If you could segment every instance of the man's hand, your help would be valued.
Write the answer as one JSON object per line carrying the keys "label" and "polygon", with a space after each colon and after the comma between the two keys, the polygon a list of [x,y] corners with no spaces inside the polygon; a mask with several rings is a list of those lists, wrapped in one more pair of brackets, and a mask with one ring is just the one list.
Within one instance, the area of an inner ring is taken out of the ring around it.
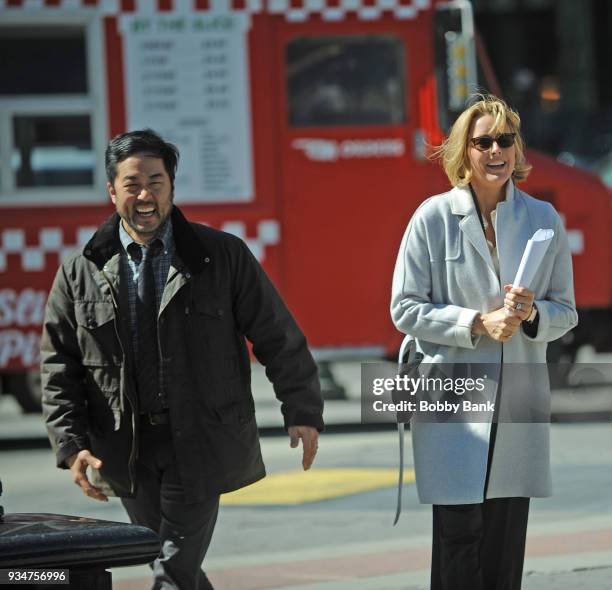
{"label": "man's hand", "polygon": [[303,453],[302,465],[304,470],[310,469],[318,449],[318,438],[319,434],[316,428],[309,426],[292,426],[287,429],[290,437],[290,445],[292,449],[298,447],[299,439],[302,439]]}
{"label": "man's hand", "polygon": [[505,307],[503,307],[488,313],[477,316],[472,327],[472,333],[480,335],[486,335],[497,341],[504,342],[510,339],[519,330],[521,323],[521,319],[515,315],[509,315]]}
{"label": "man's hand", "polygon": [[[506,293],[504,300],[504,306],[510,314],[518,318],[522,321],[526,320],[530,315],[532,311],[535,295],[533,291],[523,287],[514,287],[511,285],[504,285],[504,289]],[[521,309],[517,311],[516,305],[520,303],[521,305]]]}
{"label": "man's hand", "polygon": [[102,466],[102,462],[91,454],[89,450],[84,449],[77,454],[73,455],[66,460],[72,473],[74,483],[80,487],[87,496],[102,501],[108,501],[107,496],[103,494],[100,490],[92,485],[87,478],[86,471],[88,466],[98,469]]}

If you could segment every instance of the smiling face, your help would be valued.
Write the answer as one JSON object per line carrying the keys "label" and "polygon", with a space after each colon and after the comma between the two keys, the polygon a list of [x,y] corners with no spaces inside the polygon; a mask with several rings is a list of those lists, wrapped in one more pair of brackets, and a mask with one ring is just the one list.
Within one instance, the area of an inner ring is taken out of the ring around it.
{"label": "smiling face", "polygon": [[171,213],[173,200],[173,189],[171,181],[161,158],[156,157],[141,153],[129,157],[117,164],[115,181],[107,183],[107,187],[110,197],[123,221],[124,227],[128,233],[136,242],[145,243],[151,240]]}
{"label": "smiling face", "polygon": [[[472,173],[471,183],[477,191],[479,188],[489,191],[493,189],[501,189],[510,178],[515,167],[515,145],[502,149],[495,140],[489,150],[479,152],[468,139],[468,158]],[[493,131],[495,120],[492,115],[486,114],[474,120],[469,138],[481,137],[486,135],[495,137],[501,133],[512,132],[509,128]]]}

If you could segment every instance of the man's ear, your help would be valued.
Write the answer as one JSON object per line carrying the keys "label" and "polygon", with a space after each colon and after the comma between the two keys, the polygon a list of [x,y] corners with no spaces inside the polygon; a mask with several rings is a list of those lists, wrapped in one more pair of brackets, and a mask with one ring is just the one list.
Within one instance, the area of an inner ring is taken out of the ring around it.
{"label": "man's ear", "polygon": [[112,183],[108,182],[107,183],[107,190],[112,203],[116,205],[116,198],[117,200],[116,192]]}

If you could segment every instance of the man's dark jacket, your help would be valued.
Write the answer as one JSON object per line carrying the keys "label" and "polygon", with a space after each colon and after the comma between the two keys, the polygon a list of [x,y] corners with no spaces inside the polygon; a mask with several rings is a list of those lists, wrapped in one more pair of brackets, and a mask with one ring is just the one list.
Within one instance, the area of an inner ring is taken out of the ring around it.
{"label": "man's dark jacket", "polygon": [[[322,429],[322,404],[316,366],[308,349],[305,338],[265,273],[242,240],[235,236],[187,221],[176,206],[171,215],[176,253],[162,298],[158,320],[160,352],[177,463],[188,502],[231,491],[257,481],[265,475],[258,439],[250,381],[250,362],[245,337],[253,344],[253,353],[265,367],[281,405],[285,426],[307,425]],[[135,389],[126,289],[121,289],[119,219],[116,213],[101,226],[82,252],[74,255],[60,267],[48,299],[41,346],[43,410],[58,466],[67,469],[66,459],[81,449],[88,449],[104,463],[99,472],[94,470],[93,483],[110,495],[132,496],[135,489],[134,465],[138,447],[138,401]]]}

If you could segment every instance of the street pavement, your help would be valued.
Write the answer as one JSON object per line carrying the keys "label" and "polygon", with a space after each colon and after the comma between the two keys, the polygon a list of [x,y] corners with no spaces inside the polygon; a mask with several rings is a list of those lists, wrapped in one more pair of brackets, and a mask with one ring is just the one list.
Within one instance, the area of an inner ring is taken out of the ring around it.
{"label": "street pavement", "polygon": [[[369,433],[323,435],[315,468],[308,473],[299,472],[300,452],[289,448],[286,437],[269,437],[262,439],[262,448],[272,483],[283,477],[285,491],[271,504],[262,503],[255,484],[250,495],[224,503],[205,566],[218,590],[411,590],[428,588],[431,530],[430,508],[417,503],[414,483],[409,480],[404,489],[404,510],[398,526],[392,527],[396,491],[389,473],[397,467],[397,441],[394,431]],[[559,589],[612,590],[612,425],[601,424],[556,424],[552,426],[552,459],[555,494],[552,498],[532,500],[524,583],[525,590]],[[116,498],[105,504],[86,498],[71,481],[69,474],[55,469],[52,453],[46,449],[25,449],[0,452],[0,476],[6,489],[1,502],[7,512],[40,512],[70,514],[125,522],[124,512]],[[114,589],[139,590],[149,587],[147,567],[114,569]],[[309,499],[300,498],[301,488],[313,489],[313,481],[322,484]],[[366,492],[356,475],[361,473],[370,485]],[[411,448],[407,440],[407,468],[411,467]]]}
{"label": "street pavement", "polygon": [[[398,526],[392,527],[396,496],[397,436],[392,427],[376,432],[360,429],[359,366],[356,362],[336,365],[336,378],[346,389],[346,398],[326,403],[326,421],[333,429],[352,424],[350,432],[322,435],[315,467],[308,473],[300,472],[300,450],[290,449],[285,435],[263,437],[262,448],[269,475],[263,482],[224,497],[214,538],[205,565],[217,590],[427,590],[431,537],[431,508],[418,503],[412,473],[412,457],[409,435],[406,442],[406,484],[404,490],[404,509]],[[592,391],[554,392],[553,411],[575,421],[582,414],[599,416],[599,422],[553,424],[551,428],[554,497],[532,500],[523,590],[612,590],[612,424],[604,419],[612,414],[612,394],[606,387]],[[104,504],[84,497],[67,473],[56,469],[51,451],[41,444],[46,436],[40,416],[22,416],[13,399],[3,395],[0,399],[0,474],[5,492],[0,502],[8,513],[35,512],[68,514],[118,521],[127,521],[120,504],[115,498]],[[258,422],[265,432],[280,432],[280,411],[262,371],[255,367],[254,384]],[[139,590],[150,587],[148,568],[144,566],[113,570],[114,589]],[[23,437],[30,441],[25,445],[14,444]]]}

